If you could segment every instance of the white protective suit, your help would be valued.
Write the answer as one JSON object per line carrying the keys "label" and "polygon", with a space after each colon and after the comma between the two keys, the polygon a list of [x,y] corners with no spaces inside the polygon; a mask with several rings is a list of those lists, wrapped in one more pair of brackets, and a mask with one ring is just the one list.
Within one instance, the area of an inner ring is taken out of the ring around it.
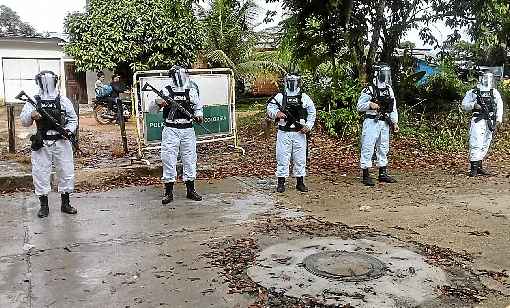
{"label": "white protective suit", "polygon": [[[389,151],[390,131],[390,126],[383,120],[376,121],[373,119],[366,118],[363,123],[363,126],[361,140],[361,154],[360,163],[361,169],[372,168],[372,160],[374,149],[376,150],[377,162],[378,167],[386,167],[388,163],[387,155]],[[377,111],[370,109],[369,105],[373,98],[373,84],[363,90],[357,104],[357,110],[360,112],[364,112],[368,115],[377,115]],[[396,101],[392,87],[389,86],[390,95],[394,102],[393,108],[393,112],[389,115],[391,120],[394,124],[398,124],[398,113],[396,103]]]}
{"label": "white protective suit", "polygon": [[[292,159],[294,164],[293,171],[293,177],[304,177],[306,174],[306,151],[307,145],[306,134],[292,131],[288,132],[278,129],[277,135],[276,154],[277,164],[276,177],[289,177],[289,170],[290,160]],[[310,130],[313,128],[316,117],[316,111],[314,103],[308,95],[302,93],[302,107],[306,109],[308,114],[304,125]],[[279,109],[276,104],[269,103],[267,107],[267,113],[270,118],[275,120]],[[273,99],[281,105],[283,100],[283,94],[279,92]],[[278,123],[279,126],[286,126],[286,121],[281,119]]]}
{"label": "white protective suit", "polygon": [[[488,128],[487,121],[483,119],[476,123],[473,117],[470,124],[470,130],[469,149],[470,153],[469,157],[470,161],[481,161],[486,157],[492,140],[493,134]],[[477,101],[477,96],[474,90],[471,90],[466,93],[462,103],[462,109],[467,112],[472,112]],[[497,104],[496,117],[497,123],[502,123],[503,119],[503,101],[500,94],[497,89],[493,89],[494,98]]]}
{"label": "white protective suit", "polygon": [[[31,157],[33,182],[36,195],[41,196],[47,195],[51,190],[50,180],[51,178],[52,165],[54,165],[58,175],[58,191],[61,193],[71,193],[74,189],[74,168],[73,149],[70,141],[63,139],[57,141],[45,140],[44,145],[39,151],[32,151]],[[75,111],[72,103],[67,97],[61,96],[60,101],[61,109],[65,111],[65,117],[66,123],[64,128],[75,134],[78,123],[78,117]],[[34,121],[31,116],[32,112],[36,110],[30,103],[26,103],[23,108],[20,117],[22,125],[26,127],[30,127]],[[58,132],[50,130],[46,134],[55,136]]]}
{"label": "white protective suit", "polygon": [[[176,166],[179,153],[181,154],[181,158],[183,165],[183,182],[196,180],[196,165],[197,161],[196,142],[196,136],[193,128],[174,128],[165,126],[162,133],[161,152],[161,157],[163,165],[163,174],[162,181],[165,183],[171,183],[176,181],[177,175]],[[198,94],[194,87],[190,87],[189,95],[191,100],[194,104],[194,117],[203,117],[203,107]],[[155,113],[159,112],[160,108],[154,100],[150,105],[149,112]],[[174,120],[168,119],[164,119],[168,123],[191,123],[192,121],[184,119],[178,119]],[[168,91],[165,87],[163,91],[165,95],[169,95]]]}

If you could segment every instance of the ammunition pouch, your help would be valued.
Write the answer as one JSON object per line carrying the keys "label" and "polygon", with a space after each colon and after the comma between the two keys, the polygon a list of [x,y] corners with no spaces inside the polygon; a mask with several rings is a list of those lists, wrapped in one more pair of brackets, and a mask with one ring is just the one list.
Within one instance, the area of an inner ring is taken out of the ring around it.
{"label": "ammunition pouch", "polygon": [[44,142],[42,134],[39,130],[38,132],[30,137],[32,151],[37,151],[41,149],[44,145]]}

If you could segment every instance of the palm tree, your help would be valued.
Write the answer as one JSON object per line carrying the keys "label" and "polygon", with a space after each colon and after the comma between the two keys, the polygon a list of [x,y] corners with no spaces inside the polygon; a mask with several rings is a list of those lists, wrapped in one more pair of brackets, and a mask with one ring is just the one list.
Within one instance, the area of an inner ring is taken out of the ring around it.
{"label": "palm tree", "polygon": [[259,75],[269,73],[284,74],[285,71],[282,66],[274,61],[273,54],[269,52],[257,51],[256,46],[260,39],[260,35],[254,29],[256,26],[255,22],[258,12],[258,7],[253,0],[209,0],[209,8],[199,7],[199,14],[205,35],[205,43],[204,41],[205,52],[204,56],[212,67],[227,67],[232,69],[237,80],[243,82],[251,80]]}

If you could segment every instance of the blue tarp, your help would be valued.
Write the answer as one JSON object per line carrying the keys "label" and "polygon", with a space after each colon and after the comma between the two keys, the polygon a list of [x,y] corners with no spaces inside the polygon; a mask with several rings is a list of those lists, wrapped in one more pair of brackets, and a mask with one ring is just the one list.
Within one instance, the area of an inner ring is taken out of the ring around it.
{"label": "blue tarp", "polygon": [[418,84],[421,85],[427,83],[429,77],[434,75],[438,73],[439,71],[438,67],[432,66],[425,61],[420,59],[417,59],[417,66],[415,70],[416,73],[421,72],[426,72],[426,74],[422,79],[418,81]]}

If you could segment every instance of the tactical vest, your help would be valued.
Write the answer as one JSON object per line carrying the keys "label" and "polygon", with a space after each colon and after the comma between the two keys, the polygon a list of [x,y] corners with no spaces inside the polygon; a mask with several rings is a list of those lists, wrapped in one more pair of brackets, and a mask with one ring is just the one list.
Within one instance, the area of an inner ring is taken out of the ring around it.
{"label": "tactical vest", "polygon": [[377,85],[372,85],[372,88],[374,92],[372,92],[372,96],[380,107],[380,112],[383,113],[388,113],[388,114],[393,112],[394,103],[392,98],[391,96],[390,87],[386,86],[385,88],[381,89],[376,86]]}
{"label": "tactical vest", "polygon": [[473,91],[477,98],[477,103],[481,106],[482,110],[478,110],[474,111],[475,122],[478,122],[484,118],[487,122],[488,127],[490,131],[494,131],[496,126],[497,116],[497,104],[494,95],[493,88],[489,91],[482,91],[478,88],[474,88]]}
{"label": "tactical vest", "polygon": [[[58,122],[59,125],[64,126],[66,121],[65,120],[65,111],[61,109],[60,96],[59,96],[52,100],[42,100],[40,96],[34,96],[37,103],[37,109],[42,109]],[[56,129],[56,125],[55,125],[48,119],[42,118],[36,122],[37,129],[43,133],[43,136],[46,135],[47,131]]]}
{"label": "tactical vest", "polygon": [[[190,89],[187,89],[183,92],[175,92],[170,85],[165,88],[168,90],[170,98],[174,100],[175,102],[179,104],[185,109],[192,115],[194,114],[194,104],[191,100],[190,95]],[[163,119],[173,121],[179,119],[192,120],[178,109],[170,105],[163,108]]]}
{"label": "tactical vest", "polygon": [[474,92],[477,97],[477,103],[481,106],[482,106],[486,107],[489,112],[496,112],[496,103],[493,90],[492,88],[490,91],[480,91],[480,89],[476,88],[475,87]]}
{"label": "tactical vest", "polygon": [[[285,92],[281,94],[283,94],[282,107],[285,111],[285,112],[289,113],[292,117],[298,121],[305,120],[306,122],[308,114],[306,108],[303,108],[302,97],[301,93],[295,96],[288,96]],[[293,123],[287,122],[286,127],[290,128]]]}

